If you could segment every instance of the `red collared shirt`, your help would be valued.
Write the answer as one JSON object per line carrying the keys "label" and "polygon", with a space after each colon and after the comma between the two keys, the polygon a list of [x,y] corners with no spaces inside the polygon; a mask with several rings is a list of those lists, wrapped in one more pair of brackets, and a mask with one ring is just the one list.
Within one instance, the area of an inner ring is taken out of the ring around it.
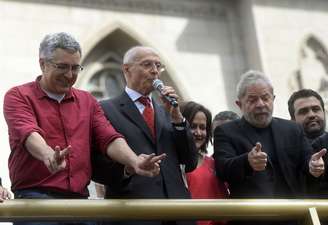
{"label": "red collared shirt", "polygon": [[[10,89],[6,94],[4,100],[4,115],[7,122],[11,152],[9,159],[9,171],[13,191],[28,188],[47,188],[60,191],[77,193],[85,195],[87,186],[90,180],[91,174],[91,163],[90,158],[91,146],[94,146],[105,154],[107,146],[115,139],[123,136],[117,133],[105,117],[101,108],[95,98],[87,92],[73,88],[70,91],[60,103],[48,97],[46,93],[40,88],[39,82],[40,76],[37,81],[24,84]],[[45,140],[48,145],[54,149],[57,144],[62,149],[71,144],[70,153],[66,160],[67,165],[64,170],[53,174],[50,173],[43,162],[33,157],[24,146],[25,140],[33,132],[38,132]]]}

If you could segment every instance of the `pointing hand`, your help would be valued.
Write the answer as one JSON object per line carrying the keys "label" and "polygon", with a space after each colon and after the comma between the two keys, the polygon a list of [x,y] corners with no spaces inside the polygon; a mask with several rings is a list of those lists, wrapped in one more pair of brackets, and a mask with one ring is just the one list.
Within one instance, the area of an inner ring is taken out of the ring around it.
{"label": "pointing hand", "polygon": [[265,170],[267,163],[267,154],[264,152],[262,152],[262,147],[261,143],[257,142],[256,144],[248,154],[248,160],[250,165],[253,169],[255,171],[261,171]]}

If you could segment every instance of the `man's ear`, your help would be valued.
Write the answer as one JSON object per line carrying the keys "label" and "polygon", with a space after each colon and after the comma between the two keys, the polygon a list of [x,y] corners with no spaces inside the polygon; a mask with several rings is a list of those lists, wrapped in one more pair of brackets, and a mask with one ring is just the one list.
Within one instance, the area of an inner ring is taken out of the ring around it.
{"label": "man's ear", "polygon": [[241,104],[240,100],[236,100],[235,103],[241,110]]}
{"label": "man's ear", "polygon": [[122,66],[122,70],[124,74],[128,74],[129,72],[129,66],[127,64],[123,64]]}
{"label": "man's ear", "polygon": [[43,58],[39,58],[39,64],[42,72],[46,71],[45,70],[45,63],[46,63],[44,59]]}

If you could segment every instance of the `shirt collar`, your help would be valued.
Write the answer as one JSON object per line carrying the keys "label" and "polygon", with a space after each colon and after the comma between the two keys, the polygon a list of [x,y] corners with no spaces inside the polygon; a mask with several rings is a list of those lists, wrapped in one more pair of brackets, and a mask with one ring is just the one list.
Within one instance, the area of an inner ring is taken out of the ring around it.
{"label": "shirt collar", "polygon": [[[137,101],[142,95],[143,97],[143,95],[136,91],[126,86],[125,89],[125,91],[133,102]],[[151,93],[147,96],[151,99]]]}
{"label": "shirt collar", "polygon": [[[40,82],[42,75],[40,75],[36,78],[35,82],[36,82],[37,89],[37,93],[36,91],[37,98],[41,99],[42,98],[47,97],[49,98],[46,92],[42,90],[40,83]],[[62,101],[68,100],[70,99],[74,100],[75,99],[74,94],[72,89],[72,87],[68,93],[67,93]]]}

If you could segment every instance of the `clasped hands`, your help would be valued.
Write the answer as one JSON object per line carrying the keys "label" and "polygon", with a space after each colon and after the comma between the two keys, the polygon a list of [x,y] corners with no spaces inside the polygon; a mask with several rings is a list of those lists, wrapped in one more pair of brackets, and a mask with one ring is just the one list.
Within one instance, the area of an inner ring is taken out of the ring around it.
{"label": "clasped hands", "polygon": [[[266,169],[268,157],[266,153],[262,151],[262,147],[261,143],[257,142],[256,144],[248,154],[248,160],[249,164],[255,172],[256,171],[263,171]],[[322,157],[326,154],[327,150],[324,148],[318,152],[313,154],[309,162],[309,171],[314,177],[318,177],[322,175],[324,173],[325,169],[324,161]]]}

